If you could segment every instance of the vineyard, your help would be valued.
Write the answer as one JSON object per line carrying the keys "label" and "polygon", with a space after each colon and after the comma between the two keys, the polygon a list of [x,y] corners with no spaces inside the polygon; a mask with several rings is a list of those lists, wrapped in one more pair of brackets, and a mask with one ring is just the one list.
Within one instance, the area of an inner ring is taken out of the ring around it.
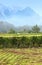
{"label": "vineyard", "polygon": [[34,48],[30,49],[32,48],[28,49],[5,49],[7,50],[3,49],[4,50],[0,49],[0,65],[42,65],[42,49],[40,48],[36,49]]}

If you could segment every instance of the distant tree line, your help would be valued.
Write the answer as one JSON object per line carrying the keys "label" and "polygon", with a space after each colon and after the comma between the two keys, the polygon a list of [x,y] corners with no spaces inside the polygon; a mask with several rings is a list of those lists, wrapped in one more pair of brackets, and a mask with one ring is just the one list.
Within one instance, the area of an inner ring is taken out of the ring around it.
{"label": "distant tree line", "polygon": [[38,25],[33,26],[31,29],[30,29],[26,31],[26,29],[24,29],[24,32],[31,33],[39,33],[40,31],[40,29]]}
{"label": "distant tree line", "polygon": [[26,37],[22,36],[24,37],[10,37],[4,38],[6,37],[0,37],[0,48],[27,48],[38,47],[42,47],[42,36],[34,36]]}
{"label": "distant tree line", "polygon": [[30,31],[30,28],[29,30],[23,29],[25,30],[21,31],[18,32],[13,29],[11,29],[7,32],[10,33],[39,33],[40,31],[40,29],[38,25],[36,25],[32,27]]}
{"label": "distant tree line", "polygon": [[32,26],[31,29],[29,27],[25,28],[23,26],[23,30],[21,27],[19,31],[16,27],[16,29],[12,28],[11,28],[8,30],[4,28],[5,29],[0,29],[0,33],[7,33],[11,34],[14,33],[12,34],[17,33],[37,33],[41,32],[41,30],[39,26],[38,25]]}

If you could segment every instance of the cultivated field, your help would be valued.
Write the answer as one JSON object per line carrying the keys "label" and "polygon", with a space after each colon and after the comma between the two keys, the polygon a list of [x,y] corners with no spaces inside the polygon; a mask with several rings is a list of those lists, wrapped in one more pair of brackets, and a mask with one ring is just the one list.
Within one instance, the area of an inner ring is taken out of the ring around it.
{"label": "cultivated field", "polygon": [[0,65],[42,65],[42,48],[29,48],[27,49],[0,49]]}

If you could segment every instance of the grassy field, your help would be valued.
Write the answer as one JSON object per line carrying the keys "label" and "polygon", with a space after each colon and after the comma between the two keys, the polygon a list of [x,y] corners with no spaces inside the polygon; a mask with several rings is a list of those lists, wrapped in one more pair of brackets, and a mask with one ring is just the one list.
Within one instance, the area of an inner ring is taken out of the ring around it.
{"label": "grassy field", "polygon": [[23,33],[11,34],[1,34],[0,32],[0,37],[22,37],[23,36],[27,37],[34,36],[42,36],[42,33]]}
{"label": "grassy field", "polygon": [[42,65],[42,48],[29,48],[27,49],[0,49],[0,65]]}

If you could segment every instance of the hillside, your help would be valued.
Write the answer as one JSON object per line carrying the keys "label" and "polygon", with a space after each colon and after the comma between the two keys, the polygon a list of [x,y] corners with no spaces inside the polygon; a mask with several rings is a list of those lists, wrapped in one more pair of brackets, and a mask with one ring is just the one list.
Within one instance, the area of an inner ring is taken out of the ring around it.
{"label": "hillside", "polygon": [[11,24],[10,23],[1,21],[0,24],[0,32],[6,32],[10,30],[11,29],[15,29],[15,27]]}

